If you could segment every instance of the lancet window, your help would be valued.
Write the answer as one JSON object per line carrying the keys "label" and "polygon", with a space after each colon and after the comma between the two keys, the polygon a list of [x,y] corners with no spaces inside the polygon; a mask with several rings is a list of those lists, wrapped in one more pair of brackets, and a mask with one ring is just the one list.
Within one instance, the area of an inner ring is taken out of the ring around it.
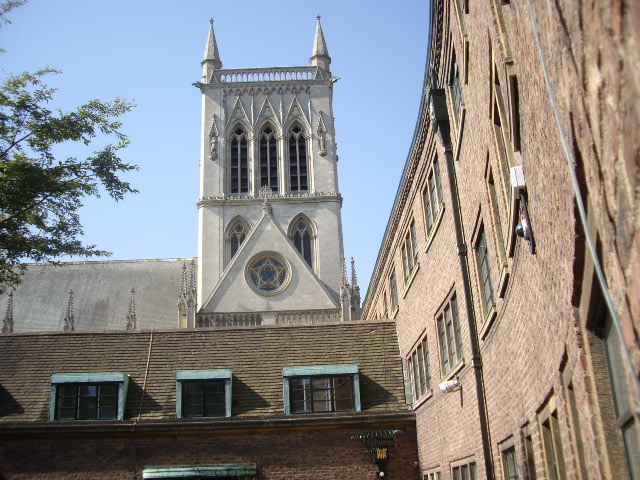
{"label": "lancet window", "polygon": [[313,266],[312,241],[312,231],[309,222],[302,218],[300,218],[294,222],[293,230],[291,236],[295,247],[310,266]]}
{"label": "lancet window", "polygon": [[303,129],[296,123],[290,128],[288,137],[289,149],[289,164],[290,186],[291,192],[301,192],[309,190],[308,179],[308,169],[307,160],[306,141]]}
{"label": "lancet window", "polygon": [[259,146],[260,154],[260,168],[261,182],[260,186],[269,186],[273,191],[278,192],[278,166],[277,143],[275,131],[268,123],[261,129]]}
{"label": "lancet window", "polygon": [[234,129],[231,137],[230,166],[230,193],[248,193],[249,189],[248,158],[248,146],[247,135],[243,127],[238,127]]}

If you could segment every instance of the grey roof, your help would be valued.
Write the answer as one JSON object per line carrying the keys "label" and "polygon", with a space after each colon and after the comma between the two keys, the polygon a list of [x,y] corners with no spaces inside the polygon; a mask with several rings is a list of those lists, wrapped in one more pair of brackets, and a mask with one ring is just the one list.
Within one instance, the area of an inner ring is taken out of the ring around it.
{"label": "grey roof", "polygon": [[[110,261],[75,262],[57,266],[49,264],[29,264],[21,282],[13,292],[13,316],[15,332],[62,331],[69,298],[69,291],[73,290],[73,310],[76,330],[102,331],[107,330],[125,330],[126,317],[129,312],[132,286],[135,290],[135,309],[138,329],[165,328],[178,328],[177,304],[180,292],[183,264],[189,265],[194,258],[167,259]],[[5,294],[0,297],[0,319],[5,316],[9,296]]]}

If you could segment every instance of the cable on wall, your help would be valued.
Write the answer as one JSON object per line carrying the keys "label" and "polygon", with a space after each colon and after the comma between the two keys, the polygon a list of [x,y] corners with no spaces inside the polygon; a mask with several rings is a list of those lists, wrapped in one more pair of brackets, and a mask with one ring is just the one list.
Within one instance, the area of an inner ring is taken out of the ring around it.
{"label": "cable on wall", "polygon": [[[541,43],[537,22],[531,0],[527,0],[530,15],[546,84],[565,155],[568,163],[580,218],[588,247],[593,260],[597,278],[609,313],[623,348],[624,354],[633,378],[637,390],[640,391],[640,380],[636,374],[630,351],[624,340],[619,318],[614,304],[596,251],[594,242],[590,233],[585,209],[574,165],[573,157],[569,148],[567,137],[561,119]],[[640,417],[640,409],[636,409],[636,415]]]}

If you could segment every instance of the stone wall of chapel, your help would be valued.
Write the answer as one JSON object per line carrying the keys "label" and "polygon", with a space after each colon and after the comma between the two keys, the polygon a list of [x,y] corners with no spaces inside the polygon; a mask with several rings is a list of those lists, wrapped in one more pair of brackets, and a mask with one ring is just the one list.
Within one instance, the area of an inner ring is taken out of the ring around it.
{"label": "stone wall of chapel", "polygon": [[[546,475],[541,425],[554,410],[558,419],[559,436],[568,478],[626,476],[620,432],[616,425],[600,327],[587,310],[589,299],[578,298],[589,293],[592,268],[580,248],[580,235],[571,180],[540,63],[527,2],[469,2],[468,14],[459,9],[466,1],[434,1],[437,19],[430,60],[439,55],[439,84],[447,91],[465,242],[469,250],[469,267],[483,369],[483,384],[491,435],[491,451],[496,478],[504,476],[500,451],[514,445],[520,476],[525,479],[524,433],[529,428],[538,478]],[[638,5],[624,1],[613,4],[561,2],[536,3],[537,21],[562,120],[579,165],[583,165],[582,193],[588,196],[591,231],[600,239],[603,266],[636,367],[639,372],[638,337],[640,310],[637,275],[640,271],[638,229],[638,85]],[[384,292],[390,304],[389,277],[394,269],[398,280],[399,309],[395,315],[402,354],[406,357],[426,333],[432,362],[433,395],[415,405],[421,471],[440,470],[444,479],[451,478],[451,463],[474,454],[480,471],[483,462],[474,380],[466,343],[465,365],[459,374],[463,393],[440,394],[435,316],[450,287],[456,289],[465,342],[469,342],[443,150],[421,112],[417,142],[411,156],[364,309],[364,319],[377,318],[384,310]],[[507,251],[514,222],[508,222],[509,188],[502,185],[500,155],[491,113],[494,96],[491,81],[495,64],[504,103],[500,108],[511,166],[523,165],[527,184],[530,215],[537,248],[534,256],[523,239],[516,239],[503,271],[509,275],[508,282],[501,283],[502,258],[487,178],[488,171],[493,172]],[[443,216],[433,238],[427,238],[421,195],[435,150],[440,161],[445,203]],[[494,317],[483,311],[482,296],[474,248],[480,225],[484,225],[496,303]],[[412,218],[416,221],[420,265],[408,288],[404,285],[401,249]],[[518,75],[521,144],[519,151],[511,151],[508,74]],[[460,70],[464,103],[464,124],[453,120],[449,70],[454,49]],[[631,405],[638,405],[638,391],[631,389]]]}

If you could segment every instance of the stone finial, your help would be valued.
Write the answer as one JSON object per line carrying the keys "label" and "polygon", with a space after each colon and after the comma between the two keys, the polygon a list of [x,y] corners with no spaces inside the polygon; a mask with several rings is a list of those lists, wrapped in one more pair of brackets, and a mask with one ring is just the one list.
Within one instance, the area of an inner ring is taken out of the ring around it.
{"label": "stone finial", "polygon": [[352,256],[351,258],[351,285],[353,289],[359,288],[358,284],[356,271],[354,258]]}
{"label": "stone finial", "polygon": [[135,303],[135,291],[133,287],[132,287],[129,307],[129,311],[126,317],[126,330],[130,330],[138,328],[136,325],[137,321]]}
{"label": "stone finial", "polygon": [[6,312],[3,321],[2,333],[13,333],[14,326],[13,317],[13,292],[10,292],[8,296],[8,300]]}
{"label": "stone finial", "polygon": [[331,60],[323,33],[320,21],[320,14],[317,17],[317,24],[313,52],[310,61],[311,65],[320,67],[328,72],[330,69]]}
{"label": "stone finial", "polygon": [[75,324],[73,308],[73,297],[74,293],[72,289],[69,292],[69,296],[67,305],[67,309],[64,317],[64,321],[63,330],[66,331],[75,331]]}
{"label": "stone finial", "polygon": [[341,260],[342,280],[342,284],[344,285],[348,285],[349,283],[347,274],[346,261],[344,255]]}
{"label": "stone finial", "polygon": [[271,210],[268,199],[272,197],[273,196],[273,192],[271,188],[267,185],[263,185],[260,190],[259,193],[260,196],[263,200],[262,206],[263,210],[268,212],[271,213]]}

